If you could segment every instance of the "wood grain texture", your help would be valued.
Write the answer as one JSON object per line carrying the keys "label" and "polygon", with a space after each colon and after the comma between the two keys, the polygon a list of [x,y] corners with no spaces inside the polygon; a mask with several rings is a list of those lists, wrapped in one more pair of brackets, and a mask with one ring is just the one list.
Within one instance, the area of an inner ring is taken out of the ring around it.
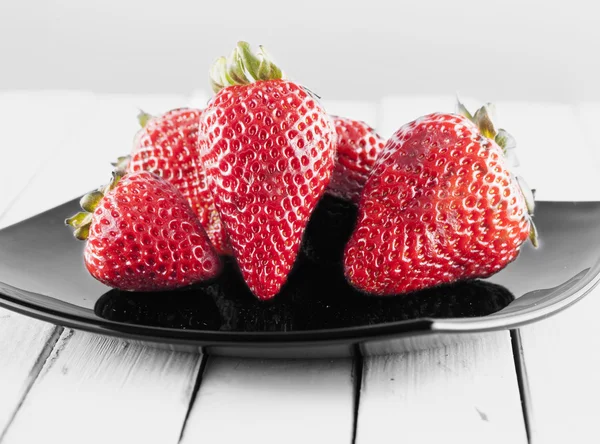
{"label": "wood grain texture", "polygon": [[306,361],[280,360],[267,361],[225,358],[210,358],[183,436],[182,444],[209,443],[233,444],[238,442],[269,444],[303,444],[307,443],[350,444],[352,435],[353,410],[352,363],[349,359],[331,361],[319,360]]}
{"label": "wood grain texture", "polygon": [[15,418],[5,437],[3,444],[42,442],[58,442],[68,444],[121,442],[126,443],[138,442],[164,444],[178,442],[183,422],[186,415],[200,361],[200,355],[176,352],[137,345],[129,344],[124,341],[67,329],[61,337]]}
{"label": "wood grain texture", "polygon": [[600,442],[600,431],[597,425],[597,419],[600,413],[597,401],[600,397],[600,385],[598,381],[598,369],[600,365],[600,327],[597,321],[598,312],[600,308],[600,289],[596,288],[593,292],[567,310],[539,323],[521,328],[522,345],[530,392],[532,419],[531,423],[532,443],[557,444],[568,442],[589,443]]}
{"label": "wood grain texture", "polygon": [[[596,422],[600,412],[597,401],[600,397],[600,387],[597,370],[600,366],[600,327],[597,319],[600,308],[600,290],[598,287],[578,303],[553,317],[521,329],[522,346],[530,391],[532,419],[531,423],[532,443],[557,444],[567,442],[591,443],[600,441],[600,433]],[[558,183],[568,183],[568,192],[573,199],[598,198],[597,193],[600,189],[594,182],[600,177],[600,144],[597,134],[597,127],[600,120],[600,103],[588,103],[575,107],[576,119],[571,119],[568,126],[555,126],[556,142],[546,146],[553,155],[563,152],[568,154],[560,158],[570,167],[563,170]],[[596,189],[572,188],[576,184],[596,187]],[[572,134],[576,143],[563,145]],[[582,178],[582,174],[592,174],[592,177]],[[589,242],[598,242],[597,238]]]}
{"label": "wood grain texture", "polygon": [[0,439],[12,420],[20,405],[40,371],[45,360],[55,344],[61,329],[50,324],[32,319],[0,308]]}
{"label": "wood grain texture", "polygon": [[478,339],[453,346],[405,354],[369,358],[365,360],[357,428],[357,444],[410,442],[415,443],[448,442],[475,443],[527,443],[510,341],[507,333],[492,333],[483,335]]}

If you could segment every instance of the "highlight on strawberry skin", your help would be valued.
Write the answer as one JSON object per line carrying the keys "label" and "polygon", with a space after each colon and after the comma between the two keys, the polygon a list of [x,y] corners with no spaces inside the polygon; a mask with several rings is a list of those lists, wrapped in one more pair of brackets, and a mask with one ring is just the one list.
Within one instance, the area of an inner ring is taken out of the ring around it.
{"label": "highlight on strawberry skin", "polygon": [[66,224],[74,228],[75,238],[86,241],[83,254],[85,266],[94,278],[113,288],[132,291],[154,291],[178,288],[216,277],[221,268],[220,260],[205,232],[186,200],[175,187],[157,175],[147,172],[138,172],[125,175],[116,171],[110,184],[84,196],[81,200],[82,211],[66,220]]}
{"label": "highlight on strawberry skin", "polygon": [[344,253],[344,268],[347,279],[360,290],[374,295],[392,295],[405,293],[460,280],[489,276],[499,271],[516,258],[523,243],[528,239],[537,247],[537,234],[532,218],[534,207],[532,196],[522,179],[515,177],[507,160],[507,152],[515,148],[514,139],[504,130],[497,128],[492,119],[492,107],[486,104],[472,116],[460,102],[458,114],[436,113],[425,116],[403,126],[392,136],[379,156],[365,185],[361,199],[357,224]]}

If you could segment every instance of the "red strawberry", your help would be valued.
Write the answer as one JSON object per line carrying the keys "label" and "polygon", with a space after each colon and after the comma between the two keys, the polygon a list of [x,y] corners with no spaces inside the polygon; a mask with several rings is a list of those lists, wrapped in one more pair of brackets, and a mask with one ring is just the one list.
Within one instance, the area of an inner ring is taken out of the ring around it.
{"label": "red strawberry", "polygon": [[203,165],[199,162],[198,145],[198,123],[202,110],[182,108],[172,110],[160,116],[154,117],[142,112],[139,117],[142,128],[136,135],[126,172],[149,171],[155,173],[167,180],[176,187],[187,200],[199,219],[216,249],[221,254],[229,254],[229,248],[226,234],[218,215],[211,195],[207,187]]}
{"label": "red strawberry", "polygon": [[261,47],[257,55],[252,53],[247,43],[240,42],[229,60],[222,58],[217,61],[211,72],[211,79],[216,95],[201,116],[199,145],[201,157],[206,169],[208,184],[225,227],[235,256],[244,278],[251,291],[260,299],[270,299],[278,293],[295,261],[309,217],[324,192],[334,166],[335,144],[335,133],[331,120],[315,97],[302,86],[284,79],[281,71],[274,65]]}
{"label": "red strawberry", "polygon": [[362,190],[377,157],[384,147],[385,141],[369,126],[365,122],[334,116],[334,123],[337,135],[337,155],[335,167],[327,191],[330,194],[355,203],[359,202]]}
{"label": "red strawberry", "polygon": [[524,193],[507,167],[502,146],[512,145],[512,140],[504,130],[496,131],[485,106],[472,116],[460,105],[466,116],[436,113],[422,117],[400,128],[390,139],[379,157],[367,182],[360,203],[358,222],[345,251],[344,262],[346,278],[357,288],[378,295],[399,294],[464,279],[489,276],[503,268],[517,256],[521,245],[529,236],[536,246],[536,232],[530,217]]}
{"label": "red strawberry", "polygon": [[84,251],[84,262],[91,275],[107,285],[124,290],[151,291],[176,288],[215,277],[220,269],[220,261],[200,223],[185,199],[175,187],[160,177],[148,172],[140,172],[122,176],[114,173],[112,182],[106,188],[90,193],[82,198],[81,205],[84,210],[65,222],[75,228],[75,235],[79,240],[88,239]]}

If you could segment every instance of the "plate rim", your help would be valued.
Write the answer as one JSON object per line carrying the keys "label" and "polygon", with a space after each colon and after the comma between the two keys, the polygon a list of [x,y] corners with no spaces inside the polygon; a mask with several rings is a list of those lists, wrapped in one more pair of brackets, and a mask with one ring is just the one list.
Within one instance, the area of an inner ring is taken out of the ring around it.
{"label": "plate rim", "polygon": [[[258,332],[187,330],[118,322],[98,317],[94,318],[71,314],[31,303],[14,296],[9,296],[0,289],[0,307],[32,318],[73,329],[127,339],[139,340],[167,344],[175,344],[199,346],[224,346],[273,347],[335,344],[411,336],[421,336],[431,334],[468,334],[510,330],[545,319],[562,311],[579,301],[593,290],[600,282],[600,256],[594,266],[590,267],[587,273],[592,273],[591,277],[583,280],[565,292],[564,296],[543,307],[528,308],[516,312],[503,314],[499,312],[486,316],[454,318],[437,318],[425,317],[377,324],[335,328],[286,332]],[[0,231],[9,230],[31,219],[41,217],[61,206],[67,205],[79,199],[75,198],[28,218],[3,228]],[[600,205],[600,201],[564,201],[546,200],[541,202],[550,203],[575,204],[595,203]],[[3,285],[39,296],[42,295],[3,283]]]}
{"label": "plate rim", "polygon": [[255,347],[317,344],[321,345],[393,338],[441,333],[456,334],[468,334],[510,330],[547,318],[560,312],[579,301],[593,290],[600,282],[600,273],[596,272],[593,278],[563,298],[541,309],[536,310],[530,309],[520,312],[503,315],[454,319],[450,318],[433,318],[427,317],[377,324],[338,328],[284,332],[253,332],[190,330],[148,326],[112,321],[100,318],[92,319],[53,310],[31,304],[0,292],[0,306],[17,313],[56,325],[94,333],[123,338],[170,344],[181,344],[199,346],[237,346],[241,345]]}

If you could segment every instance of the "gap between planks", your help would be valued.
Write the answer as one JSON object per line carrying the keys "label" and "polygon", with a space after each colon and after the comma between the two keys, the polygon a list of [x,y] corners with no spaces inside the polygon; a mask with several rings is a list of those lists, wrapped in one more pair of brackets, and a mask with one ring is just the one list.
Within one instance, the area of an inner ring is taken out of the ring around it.
{"label": "gap between planks", "polygon": [[190,398],[188,406],[184,420],[181,429],[178,442],[181,443],[183,439],[186,427],[194,404],[196,400],[197,396],[207,364],[209,357],[203,350],[201,356],[201,360],[193,389]]}
{"label": "gap between planks", "polygon": [[356,443],[363,444],[388,441],[392,436],[407,442],[430,443],[440,439],[466,443],[492,442],[497,443],[527,443],[527,439],[510,340],[508,332],[493,332],[443,347],[392,355],[369,357],[365,359],[356,437]]}
{"label": "gap between planks", "polygon": [[353,388],[353,410],[352,439],[351,443],[355,444],[357,436],[360,401],[362,386],[363,376],[364,358],[359,346],[355,345],[353,348],[354,353],[352,374]]}
{"label": "gap between planks", "polygon": [[527,440],[530,444],[532,441],[532,429],[533,417],[531,398],[528,376],[524,355],[520,331],[519,329],[510,330],[511,341],[515,365],[515,368],[521,401],[525,430],[527,436]]}
{"label": "gap between planks", "polygon": [[[282,436],[290,443],[323,442],[346,444],[351,443],[354,411],[353,404],[352,359],[254,359],[217,357],[209,357],[207,367],[203,374],[197,397],[192,406],[182,439],[182,444],[201,442],[255,442],[272,443],[281,442]],[[301,418],[301,427],[297,426]]]}
{"label": "gap between planks", "polygon": [[[133,341],[124,341],[109,337],[74,330],[66,329],[60,337],[5,436],[5,444],[23,443],[39,441],[73,443],[81,442],[82,436],[90,443],[100,443],[108,441],[135,442],[177,443],[190,401],[200,368],[201,358],[197,353],[183,353],[168,349],[153,347]],[[93,435],[88,434],[90,429],[95,431]]]}
{"label": "gap between planks", "polygon": [[50,336],[46,342],[28,376],[24,390],[4,429],[0,435],[0,443],[2,443],[6,434],[34,384],[55,348],[65,328],[60,326],[55,326]]}

